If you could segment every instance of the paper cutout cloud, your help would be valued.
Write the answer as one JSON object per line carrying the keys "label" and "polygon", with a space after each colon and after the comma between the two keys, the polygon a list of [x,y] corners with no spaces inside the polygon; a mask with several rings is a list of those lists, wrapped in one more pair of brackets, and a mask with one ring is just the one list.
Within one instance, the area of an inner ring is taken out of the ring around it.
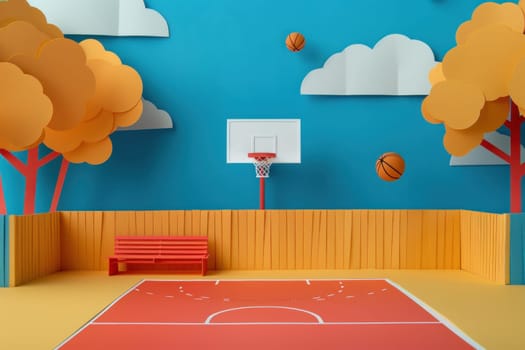
{"label": "paper cutout cloud", "polygon": [[76,35],[80,34],[118,36],[145,36],[168,37],[169,33],[167,22],[161,14],[154,10],[146,8],[143,0],[28,0],[31,5],[40,9],[46,16],[49,22],[56,24],[64,33]]}
{"label": "paper cutout cloud", "polygon": [[172,120],[170,116],[166,111],[159,109],[151,102],[147,100],[143,100],[143,110],[142,117],[136,123],[129,127],[120,128],[119,131],[139,130],[162,129],[166,129],[173,128],[173,124]]}
{"label": "paper cutout cloud", "polygon": [[301,87],[301,94],[322,95],[425,95],[429,93],[431,87],[428,77],[430,71],[437,63],[430,47],[422,41],[412,39],[400,34],[390,34],[379,40],[373,48],[360,44],[351,45],[341,52],[333,55],[327,60],[322,68],[316,69],[308,73],[303,80]]}
{"label": "paper cutout cloud", "polygon": [[[497,156],[490,152],[482,146],[479,146],[471,150],[467,155],[460,157],[452,156],[450,160],[450,166],[466,166],[489,165],[510,165]],[[510,137],[498,132],[492,132],[485,135],[485,139],[506,153],[510,155]],[[525,147],[521,146],[521,161],[525,163]]]}

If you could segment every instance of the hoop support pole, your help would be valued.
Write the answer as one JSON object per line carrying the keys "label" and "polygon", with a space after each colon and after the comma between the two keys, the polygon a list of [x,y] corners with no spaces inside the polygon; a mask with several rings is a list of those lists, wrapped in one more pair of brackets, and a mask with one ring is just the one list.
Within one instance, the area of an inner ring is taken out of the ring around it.
{"label": "hoop support pole", "polygon": [[266,178],[262,177],[260,179],[260,209],[263,210],[265,209],[265,179]]}

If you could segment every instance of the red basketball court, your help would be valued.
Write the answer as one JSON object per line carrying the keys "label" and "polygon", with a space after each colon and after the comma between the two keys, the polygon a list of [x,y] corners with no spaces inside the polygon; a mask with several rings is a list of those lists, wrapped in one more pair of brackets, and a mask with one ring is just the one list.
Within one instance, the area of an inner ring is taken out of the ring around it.
{"label": "red basketball court", "polygon": [[483,349],[481,347],[427,306],[392,282],[382,279],[341,280],[197,280],[189,281],[167,280],[144,280],[134,286],[77,332],[61,344],[57,349],[240,349],[290,349],[313,350],[328,346],[335,349]]}

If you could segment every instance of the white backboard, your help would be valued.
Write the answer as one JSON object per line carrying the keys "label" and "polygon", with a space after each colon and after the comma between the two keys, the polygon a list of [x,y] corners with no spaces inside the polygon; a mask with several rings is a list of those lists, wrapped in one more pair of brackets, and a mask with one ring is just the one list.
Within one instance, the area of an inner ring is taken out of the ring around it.
{"label": "white backboard", "polygon": [[301,163],[301,136],[300,119],[227,119],[227,163],[252,163],[252,159],[248,157],[248,153],[259,152],[265,152],[276,153],[276,158],[273,159],[273,163]]}

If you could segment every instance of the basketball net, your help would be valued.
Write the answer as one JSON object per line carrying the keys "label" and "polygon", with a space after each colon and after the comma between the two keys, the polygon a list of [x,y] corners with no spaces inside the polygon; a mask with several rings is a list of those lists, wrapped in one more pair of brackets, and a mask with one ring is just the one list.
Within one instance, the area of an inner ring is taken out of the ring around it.
{"label": "basketball net", "polygon": [[268,178],[270,173],[270,169],[273,159],[277,155],[274,153],[248,153],[248,157],[253,158],[253,163],[255,167],[256,177],[259,178]]}

